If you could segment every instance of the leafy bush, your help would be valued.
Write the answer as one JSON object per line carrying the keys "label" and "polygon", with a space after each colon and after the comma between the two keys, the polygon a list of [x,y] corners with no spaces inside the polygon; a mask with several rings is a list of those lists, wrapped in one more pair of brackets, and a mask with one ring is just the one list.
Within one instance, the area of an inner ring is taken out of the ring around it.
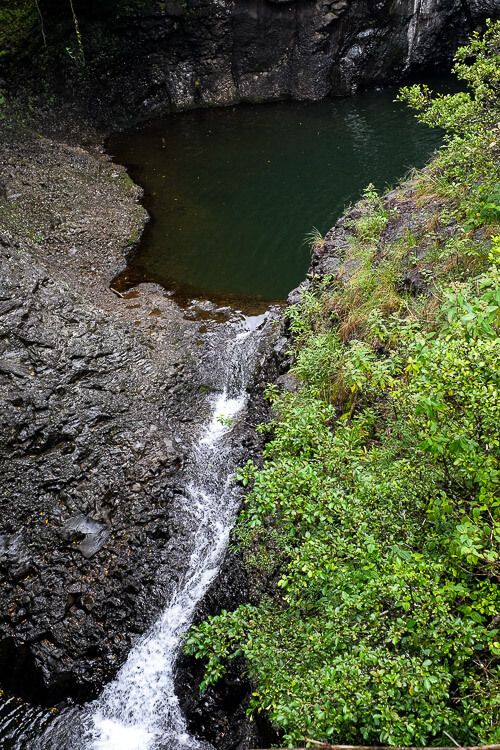
{"label": "leafy bush", "polygon": [[461,211],[473,222],[481,212],[481,207],[487,194],[498,195],[498,186],[500,182],[500,124],[498,118],[498,99],[500,88],[500,23],[490,21],[483,37],[475,33],[469,45],[458,50],[455,60],[454,73],[469,87],[470,91],[433,97],[429,87],[425,85],[406,87],[401,90],[400,98],[417,111],[422,122],[432,127],[439,127],[445,129],[445,144],[427,176],[444,195],[461,199]]}
{"label": "leafy bush", "polygon": [[[252,706],[267,712],[291,744],[308,737],[348,742],[364,741],[406,745],[446,742],[446,731],[463,743],[494,741],[499,674],[492,660],[498,648],[498,630],[489,624],[500,605],[496,577],[500,528],[497,522],[499,387],[500,356],[494,323],[500,308],[497,265],[493,268],[465,290],[450,290],[440,312],[445,321],[437,334],[408,331],[404,377],[376,381],[369,387],[389,394],[389,401],[361,410],[353,419],[338,419],[332,431],[333,411],[317,394],[316,375],[300,394],[275,397],[274,439],[266,447],[264,469],[249,467],[241,474],[254,484],[240,526],[247,545],[265,540],[269,523],[279,529],[282,544],[277,554],[280,598],[218,616],[192,632],[186,645],[190,652],[208,659],[205,685],[222,676],[225,661],[243,653],[257,689]],[[354,373],[353,382],[360,391],[368,387],[371,358],[358,346],[344,347],[344,367]],[[394,374],[401,370],[401,351],[392,353]]]}
{"label": "leafy bush", "polygon": [[31,0],[11,0],[11,2],[4,4],[5,7],[0,8],[0,59],[21,51],[26,44],[28,38],[36,25],[37,12],[35,3]]}

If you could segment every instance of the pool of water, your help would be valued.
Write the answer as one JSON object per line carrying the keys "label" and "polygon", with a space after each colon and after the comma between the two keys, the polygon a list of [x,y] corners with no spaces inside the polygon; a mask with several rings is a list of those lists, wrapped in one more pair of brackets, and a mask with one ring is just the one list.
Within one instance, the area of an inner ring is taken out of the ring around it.
{"label": "pool of water", "polygon": [[107,150],[129,169],[131,175],[145,190],[144,204],[152,217],[139,247],[124,273],[115,279],[112,285],[123,292],[144,281],[158,282],[184,300],[197,296],[233,303],[278,301],[303,279],[309,263],[309,251],[303,240],[314,226],[324,233],[337,219],[345,205],[356,200],[369,181],[381,189],[401,178],[410,167],[423,165],[441,139],[438,133],[418,124],[410,110],[394,101],[396,89],[383,89],[352,98],[312,103],[292,102],[198,111],[174,115],[111,136]]}

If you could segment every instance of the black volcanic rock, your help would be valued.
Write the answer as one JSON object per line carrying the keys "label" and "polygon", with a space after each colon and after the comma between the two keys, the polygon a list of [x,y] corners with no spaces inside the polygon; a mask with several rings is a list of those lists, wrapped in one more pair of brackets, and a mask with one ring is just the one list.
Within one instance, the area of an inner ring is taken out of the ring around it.
{"label": "black volcanic rock", "polygon": [[77,66],[59,52],[74,34],[69,17],[65,26],[60,20],[59,8],[46,21],[50,52],[33,67],[33,60],[21,62],[6,72],[12,89],[24,87],[30,74],[37,92],[44,81],[43,102],[48,92],[58,91],[66,104],[69,100],[94,122],[107,125],[119,121],[127,123],[171,111],[244,102],[260,102],[286,98],[316,100],[329,96],[350,94],[363,87],[395,81],[424,67],[447,71],[452,53],[488,17],[500,17],[500,8],[496,0],[344,0],[190,0],[186,2],[147,0],[132,13],[118,11],[110,0],[102,4],[89,3],[79,10],[86,58],[86,67]]}

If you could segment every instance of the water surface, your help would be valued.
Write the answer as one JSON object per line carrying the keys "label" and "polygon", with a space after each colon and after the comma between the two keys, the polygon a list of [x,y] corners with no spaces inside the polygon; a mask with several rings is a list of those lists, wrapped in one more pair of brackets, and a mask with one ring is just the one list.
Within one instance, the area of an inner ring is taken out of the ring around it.
{"label": "water surface", "polygon": [[127,165],[133,178],[145,188],[145,204],[152,218],[138,251],[124,274],[114,280],[114,286],[123,291],[143,281],[153,281],[175,291],[179,297],[205,296],[217,300],[241,302],[246,299],[268,301],[283,299],[305,276],[310,256],[303,237],[315,226],[324,233],[340,215],[345,205],[356,200],[370,181],[380,190],[400,179],[410,167],[423,165],[439,142],[439,134],[419,124],[407,107],[395,102],[396,89],[383,89],[352,98],[312,103],[291,102],[189,112],[168,117],[112,136],[107,148],[118,161]]}

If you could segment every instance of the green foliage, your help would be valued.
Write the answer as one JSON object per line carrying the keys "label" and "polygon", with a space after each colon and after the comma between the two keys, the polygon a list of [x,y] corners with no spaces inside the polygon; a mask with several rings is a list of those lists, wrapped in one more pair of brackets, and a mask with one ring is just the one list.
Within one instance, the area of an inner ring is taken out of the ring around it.
{"label": "green foliage", "polygon": [[496,183],[492,185],[481,186],[477,192],[477,202],[476,211],[470,222],[473,225],[489,224],[500,223],[500,183]]}
{"label": "green foliage", "polygon": [[324,242],[324,238],[320,231],[314,226],[311,231],[307,233],[304,239],[304,244],[309,247],[311,251],[316,251],[322,248]]}
{"label": "green foliage", "polygon": [[[19,56],[30,54],[41,67],[49,60],[65,65],[70,61],[70,67],[81,69],[86,65],[85,50],[85,36],[89,21],[108,18],[111,22],[108,27],[112,29],[117,19],[134,17],[141,13],[166,13],[168,3],[161,0],[104,0],[96,4],[75,3],[74,0],[66,0],[62,3],[55,4],[46,0],[8,0],[0,10],[0,57],[15,63]],[[96,44],[97,26],[92,29],[94,46],[104,48],[107,55],[112,47],[109,37],[100,39],[100,44]]]}
{"label": "green foliage", "polygon": [[[254,688],[250,710],[265,712],[292,747],[308,737],[331,742],[401,745],[449,745],[449,735],[463,745],[499,742],[499,565],[500,345],[500,236],[496,234],[499,177],[483,124],[498,122],[498,52],[500,24],[491,24],[485,36],[458,53],[456,69],[474,92],[431,100],[424,88],[407,89],[404,97],[420,109],[426,122],[448,128],[448,143],[423,177],[438,185],[442,208],[436,224],[448,222],[454,234],[427,231],[429,236],[406,235],[391,244],[383,244],[384,229],[391,217],[371,185],[362,197],[347,254],[350,273],[308,291],[287,314],[294,339],[294,372],[302,386],[293,394],[269,389],[275,419],[262,429],[270,433],[261,468],[250,462],[237,475],[250,492],[235,533],[254,582],[265,577],[257,603],[222,612],[191,630],[185,650],[206,662],[204,688],[221,678],[229,661],[243,656]],[[433,264],[432,295],[417,300],[398,291],[398,278],[418,242],[429,249]]]}
{"label": "green foliage", "polygon": [[321,320],[321,313],[322,307],[321,302],[315,294],[306,291],[302,293],[300,306],[292,306],[286,309],[285,314],[289,322],[290,331],[297,341],[308,337],[312,332],[316,330],[318,322]]}
{"label": "green foliage", "polygon": [[357,238],[367,244],[372,243],[378,239],[388,223],[388,213],[384,206],[383,202],[371,182],[363,193],[363,199],[359,205],[364,209],[362,217],[354,222],[354,227]]}
{"label": "green foliage", "polygon": [[[400,346],[381,359],[364,343],[324,342],[325,334],[314,335],[301,354],[306,360],[296,368],[305,382],[300,394],[273,397],[277,415],[261,471],[250,465],[239,476],[253,487],[238,529],[246,547],[268,543],[269,526],[279,531],[280,542],[266,562],[278,575],[279,598],[219,615],[190,632],[187,651],[208,659],[205,686],[220,678],[226,661],[243,654],[257,688],[252,707],[266,710],[290,743],[298,743],[306,736],[348,742],[365,741],[407,745],[446,742],[446,730],[463,743],[494,741],[499,674],[493,661],[499,632],[489,625],[500,604],[496,579],[500,530],[497,520],[500,405],[498,376],[500,355],[496,334],[500,306],[497,265],[466,286],[448,290],[440,312],[441,327],[436,334],[408,325]],[[321,397],[339,366],[350,388],[370,398],[370,404],[335,420],[334,409]]]}
{"label": "green foliage", "polygon": [[36,6],[32,0],[13,0],[5,5],[7,6],[0,9],[0,58],[20,52],[28,37],[35,27],[37,15],[36,10]]}
{"label": "green foliage", "polygon": [[338,338],[331,330],[318,334],[311,338],[309,345],[298,352],[294,372],[303,380],[308,382],[317,395],[323,395],[325,400],[329,400],[329,393],[324,391],[325,386],[330,386],[329,377],[330,373],[336,370],[341,354],[341,349]]}
{"label": "green foliage", "polygon": [[233,423],[233,417],[221,414],[217,416],[217,420],[219,424],[220,424],[224,427],[231,427]]}
{"label": "green foliage", "polygon": [[400,99],[406,102],[419,113],[419,119],[432,127],[439,127],[445,129],[445,144],[428,175],[437,189],[444,195],[458,200],[462,213],[474,224],[482,216],[486,222],[498,219],[498,186],[500,182],[500,124],[498,118],[498,98],[500,87],[500,22],[489,22],[483,38],[476,32],[469,45],[458,50],[455,60],[454,73],[469,86],[470,91],[433,97],[428,86],[416,86],[406,87],[401,90]]}

